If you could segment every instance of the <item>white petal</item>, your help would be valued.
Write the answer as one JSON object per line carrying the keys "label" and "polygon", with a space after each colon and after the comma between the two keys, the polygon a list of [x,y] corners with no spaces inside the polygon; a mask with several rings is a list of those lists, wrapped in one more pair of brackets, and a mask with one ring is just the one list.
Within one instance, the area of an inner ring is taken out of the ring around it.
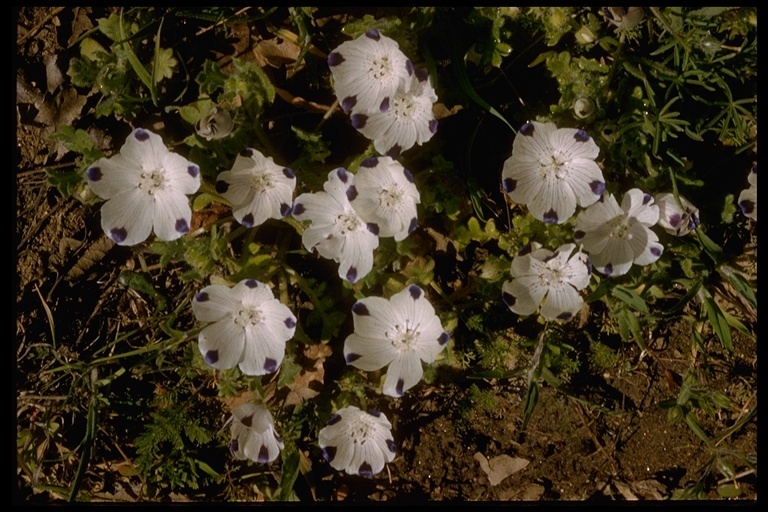
{"label": "white petal", "polygon": [[[534,313],[540,305],[548,289],[538,276],[529,276],[527,277],[522,277],[505,282],[502,288],[503,292],[508,294],[507,299],[505,301],[510,309],[519,315],[526,316]],[[514,298],[514,302],[509,299],[510,296]]]}
{"label": "white petal", "polygon": [[218,369],[228,369],[237,365],[242,356],[245,343],[245,333],[242,327],[237,326],[231,318],[225,318],[202,329],[198,336],[198,348],[208,365]]}
{"label": "white petal", "polygon": [[605,182],[601,171],[599,167],[593,160],[581,159],[576,159],[570,162],[569,167],[568,181],[575,195],[580,206],[586,207],[595,203],[599,200],[605,188]]}
{"label": "white petal", "polygon": [[101,224],[104,231],[116,244],[129,246],[137,244],[147,239],[152,231],[153,219],[155,211],[154,200],[136,187],[113,197],[104,204],[101,210]]}
{"label": "white petal", "polygon": [[231,288],[226,285],[215,284],[204,287],[192,300],[192,308],[197,320],[203,322],[211,322],[220,320],[231,314],[239,304],[239,300],[237,296],[233,294]]}
{"label": "white petal", "polygon": [[170,189],[155,192],[155,199],[154,218],[153,220],[155,233],[159,239],[167,241],[174,240],[189,232],[191,220],[191,211],[187,196],[177,191]]}
{"label": "white petal", "polygon": [[382,392],[386,395],[395,397],[399,397],[403,395],[405,391],[416,385],[421,379],[423,372],[421,360],[416,352],[401,352],[393,359],[388,368]]}
{"label": "white petal", "polygon": [[117,154],[110,158],[102,158],[93,163],[86,171],[86,176],[89,185],[95,194],[104,199],[109,199],[119,194],[138,187],[142,170],[138,167],[132,166],[132,162],[128,161],[122,154]]}
{"label": "white petal", "polygon": [[[632,239],[635,256],[634,263],[640,265],[647,265],[658,260],[663,251],[663,246],[659,244],[657,235],[650,229],[638,223],[631,227],[632,233],[636,235]],[[645,236],[638,235],[642,228]]]}
{"label": "white petal", "polygon": [[595,160],[599,153],[599,148],[592,138],[584,131],[572,128],[560,128],[550,133],[550,144],[557,153],[561,155],[564,160],[583,159]]}
{"label": "white petal", "polygon": [[606,275],[617,276],[626,274],[632,266],[635,256],[632,246],[624,240],[609,238],[606,241],[603,251],[596,253],[590,252],[590,258],[595,269]]}
{"label": "white petal", "polygon": [[628,191],[622,199],[622,209],[626,212],[629,217],[633,217],[647,226],[651,226],[657,223],[659,216],[659,210],[655,203],[652,195],[644,193],[639,189],[635,188]]}
{"label": "white petal", "polygon": [[379,238],[364,227],[363,228],[353,231],[347,232],[344,238],[344,243],[343,248],[339,257],[339,276],[353,283],[367,275],[373,267],[373,252],[379,245]]}
{"label": "white petal", "polygon": [[349,364],[365,371],[373,371],[378,370],[388,365],[394,358],[397,352],[392,344],[389,340],[382,338],[369,338],[353,333],[346,338],[344,348],[344,355],[345,359]]}
{"label": "white petal", "polygon": [[220,195],[229,201],[234,207],[245,204],[249,199],[253,192],[250,186],[252,180],[250,175],[242,173],[236,174],[231,171],[224,171],[218,174],[216,188]]}
{"label": "white petal", "polygon": [[541,315],[548,320],[569,320],[578,313],[583,304],[583,300],[579,293],[570,285],[564,284],[565,285],[554,286],[550,287],[543,305],[541,309]]}
{"label": "white petal", "polygon": [[197,192],[200,186],[200,171],[198,166],[179,155],[174,153],[168,152],[163,156],[163,166],[168,184],[172,188],[182,194],[189,195]]}

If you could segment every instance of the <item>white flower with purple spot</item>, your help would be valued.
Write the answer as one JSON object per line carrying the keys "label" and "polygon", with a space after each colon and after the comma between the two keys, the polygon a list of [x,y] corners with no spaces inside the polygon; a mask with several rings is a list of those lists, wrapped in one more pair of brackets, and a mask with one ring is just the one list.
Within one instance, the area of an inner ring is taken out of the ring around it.
{"label": "white flower with purple spot", "polygon": [[352,205],[363,220],[378,226],[380,238],[393,236],[396,241],[402,241],[418,227],[417,206],[420,202],[420,195],[415,185],[413,175],[398,162],[389,157],[375,157],[362,160],[354,179],[354,186],[356,193],[351,201]]}
{"label": "white flower with purple spot", "polygon": [[232,411],[233,418],[232,423],[230,449],[237,459],[242,460],[249,459],[258,463],[268,463],[275,460],[284,446],[282,437],[276,432],[272,415],[267,409],[259,405],[251,403],[243,403]]}
{"label": "white flower with purple spot", "polygon": [[354,186],[354,175],[341,168],[337,168],[329,173],[328,178],[324,185],[324,191],[302,194],[296,198],[292,212],[293,217],[300,221],[309,220],[312,224],[302,232],[302,241],[307,251],[317,250],[322,257],[339,262],[339,276],[353,284],[369,273],[373,265],[373,252],[379,245],[379,227],[375,224],[364,221],[356,211],[350,202],[358,194]]}
{"label": "white flower with purple spot", "polygon": [[383,413],[373,410],[365,412],[354,406],[347,406],[337,411],[330,419],[327,425],[320,430],[318,441],[324,458],[335,469],[354,475],[370,477],[382,471],[385,464],[394,461],[396,447],[391,431],[392,425]]}
{"label": "white flower with purple spot", "polygon": [[655,196],[655,203],[659,209],[659,216],[658,225],[662,227],[668,233],[675,236],[684,236],[697,227],[699,223],[698,209],[685,198],[679,195],[679,203],[675,198],[673,193],[662,193]]}
{"label": "white flower with purple spot", "polygon": [[738,204],[743,214],[755,221],[757,220],[757,165],[754,164],[748,176],[749,187],[741,192],[738,199]]}
{"label": "white flower with purple spot", "polygon": [[653,263],[662,255],[663,247],[658,241],[657,235],[649,228],[659,221],[659,207],[654,204],[654,198],[636,188],[628,191],[624,196],[620,207],[612,194],[604,194],[601,200],[580,213],[576,218],[574,238],[577,243],[581,243],[588,254],[594,268],[603,274],[611,276],[623,275],[628,272],[633,263],[641,266]]}
{"label": "white flower with purple spot", "polygon": [[327,61],[333,77],[335,93],[344,111],[349,112],[354,109],[361,111],[378,109],[383,98],[393,96],[404,81],[414,73],[413,63],[401,51],[396,41],[383,35],[376,29],[371,29],[354,40],[344,42],[329,54]]}
{"label": "white flower with purple spot", "polygon": [[137,244],[147,239],[153,230],[159,239],[167,241],[175,240],[190,231],[191,211],[187,196],[196,192],[200,185],[200,171],[198,166],[183,157],[168,150],[160,136],[148,130],[138,128],[129,135],[119,153],[109,158],[101,158],[90,166],[85,173],[89,185],[95,194],[106,200],[101,210],[101,224],[104,231],[116,244],[129,246]]}
{"label": "white flower with purple spot", "polygon": [[354,108],[350,118],[353,126],[369,139],[373,140],[375,149],[381,154],[396,157],[415,145],[421,145],[431,139],[436,132],[438,123],[433,114],[433,105],[437,100],[436,93],[430,83],[428,73],[422,68],[418,68],[413,74],[394,94],[381,97],[379,103],[375,108],[367,110]]}
{"label": "white flower with purple spot", "polygon": [[251,148],[246,148],[237,157],[231,170],[220,173],[216,183],[216,191],[232,204],[234,217],[242,225],[249,228],[261,225],[268,219],[279,219],[288,215],[292,207],[293,192],[296,184],[295,174],[290,168],[278,165],[272,159]]}
{"label": "white flower with purple spot", "polygon": [[207,364],[218,369],[229,369],[237,365],[245,375],[261,375],[274,373],[280,365],[284,357],[286,341],[293,337],[296,325],[296,318],[289,308],[276,299],[267,285],[254,279],[241,280],[232,288],[219,284],[208,285],[193,297],[192,308],[198,322],[212,322],[202,329],[198,336],[198,347]]}
{"label": "white flower with purple spot", "polygon": [[572,319],[582,307],[584,301],[579,292],[588,286],[591,275],[591,267],[588,256],[579,250],[574,253],[576,245],[571,243],[562,245],[554,251],[544,248],[539,243],[533,242],[519,253],[513,260],[511,267],[512,280],[504,283],[502,289],[502,299],[512,311],[523,316],[531,315],[541,306],[540,315],[547,320],[567,321]]}
{"label": "white flower with purple spot", "polygon": [[346,337],[344,353],[346,363],[366,371],[373,371],[389,366],[382,391],[385,395],[399,397],[421,380],[423,373],[422,362],[432,363],[450,340],[432,306],[419,286],[411,285],[387,299],[379,297],[368,297],[358,300],[353,306],[354,333]]}
{"label": "white flower with purple spot", "polygon": [[512,155],[505,161],[502,173],[502,185],[504,190],[514,202],[527,205],[530,212],[537,220],[552,224],[562,224],[574,214],[577,204],[584,207],[594,204],[605,190],[605,182],[601,171],[595,160],[599,153],[599,148],[594,141],[584,130],[569,128],[557,128],[555,124],[532,121],[524,124],[514,139]]}

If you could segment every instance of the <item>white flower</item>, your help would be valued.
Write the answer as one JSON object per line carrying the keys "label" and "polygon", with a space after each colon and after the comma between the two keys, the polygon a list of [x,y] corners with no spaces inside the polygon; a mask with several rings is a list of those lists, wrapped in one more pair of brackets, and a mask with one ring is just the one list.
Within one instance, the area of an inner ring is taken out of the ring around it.
{"label": "white flower", "polygon": [[433,114],[432,107],[437,100],[436,94],[429,81],[428,73],[420,67],[394,94],[381,97],[375,108],[366,110],[355,108],[350,118],[353,126],[369,139],[373,140],[375,149],[381,154],[396,157],[416,144],[420,145],[430,140],[437,130],[437,122]]}
{"label": "white flower", "polygon": [[207,286],[194,296],[191,307],[198,321],[212,323],[201,330],[198,337],[199,349],[207,364],[218,369],[228,369],[237,365],[245,375],[263,375],[275,372],[283,360],[286,341],[293,337],[296,325],[296,318],[288,308],[276,299],[268,286],[254,279],[241,280],[232,288],[218,284]]}
{"label": "white flower", "polygon": [[603,13],[607,20],[616,27],[615,30],[616,33],[629,31],[638,25],[644,19],[644,11],[642,7],[603,7]]}
{"label": "white flower", "polygon": [[757,165],[754,164],[748,176],[749,187],[741,192],[738,199],[738,204],[743,214],[755,221],[757,220]]}
{"label": "white flower", "polygon": [[347,406],[337,411],[330,419],[326,427],[320,430],[318,442],[324,457],[334,469],[345,471],[349,474],[369,477],[380,472],[386,464],[394,459],[396,447],[391,432],[391,424],[383,413],[373,410],[365,413],[355,406]]}
{"label": "white flower", "polygon": [[296,198],[292,213],[297,220],[311,220],[311,226],[305,229],[302,235],[302,241],[306,249],[310,252],[314,247],[321,256],[339,262],[339,276],[353,283],[367,275],[373,267],[373,251],[378,247],[379,241],[378,235],[379,229],[376,224],[365,222],[350,204],[350,200],[357,193],[353,186],[354,176],[341,167],[329,172],[328,178],[324,185],[324,191],[313,193],[305,193]]}
{"label": "white flower", "polygon": [[374,371],[389,365],[382,392],[389,396],[398,397],[419,382],[423,374],[422,361],[431,364],[445,347],[451,337],[444,331],[439,318],[420,287],[411,285],[392,296],[389,300],[378,297],[369,297],[358,300],[353,306],[354,333],[346,338],[344,349],[345,361],[349,364],[366,371]]}
{"label": "white flower", "polygon": [[595,269],[606,275],[623,275],[631,268],[632,264],[647,265],[656,261],[663,251],[663,246],[658,241],[657,235],[649,228],[659,220],[659,207],[655,205],[653,197],[636,188],[628,191],[624,196],[620,207],[612,194],[604,194],[600,201],[580,213],[576,218],[574,238],[578,243],[582,243]]}
{"label": "white flower", "polygon": [[557,128],[554,123],[541,123],[533,121],[523,125],[515,138],[511,157],[505,161],[502,173],[502,185],[504,190],[514,202],[528,205],[529,211],[536,219],[553,224],[563,223],[574,214],[577,203],[583,207],[593,204],[598,200],[605,189],[605,183],[601,170],[594,161],[599,152],[599,147],[585,131],[571,128]]}
{"label": "white flower", "polygon": [[383,35],[376,29],[370,29],[364,34],[353,40],[345,42],[329,53],[327,61],[333,76],[335,93],[344,111],[348,112],[354,108],[363,111],[378,109],[383,98],[393,96],[399,87],[414,71],[411,61],[402,53],[396,41]]}
{"label": "white flower", "polygon": [[129,135],[119,153],[109,158],[101,158],[89,167],[85,174],[90,187],[96,195],[107,200],[102,209],[101,225],[105,233],[118,245],[134,245],[147,239],[153,229],[158,238],[166,241],[175,240],[190,230],[191,210],[186,196],[197,191],[200,185],[200,171],[198,166],[179,155],[169,151],[158,134],[139,128]]}
{"label": "white flower", "polygon": [[258,226],[270,218],[279,219],[288,215],[291,210],[293,191],[296,184],[295,173],[289,168],[277,165],[271,157],[266,157],[257,150],[246,148],[237,157],[231,170],[220,173],[216,185],[216,191],[233,204],[233,217],[247,228]]}
{"label": "white flower", "polygon": [[351,201],[352,205],[364,221],[375,224],[379,227],[379,237],[394,236],[396,241],[401,241],[417,228],[417,205],[420,201],[420,196],[411,173],[398,162],[389,157],[363,159],[354,180],[354,188],[357,193]]}
{"label": "white flower", "polygon": [[283,438],[275,431],[273,418],[270,412],[262,406],[251,403],[244,403],[232,410],[233,420],[231,431],[232,439],[230,443],[230,449],[238,460],[249,459],[259,463],[269,463],[276,459],[280,451],[284,447]]}
{"label": "white flower", "polygon": [[562,245],[554,252],[543,247],[538,243],[534,242],[514,257],[511,267],[512,281],[505,281],[502,290],[502,298],[509,308],[517,314],[526,316],[535,312],[544,300],[540,315],[548,320],[568,321],[576,315],[583,305],[583,300],[578,291],[584,289],[589,283],[591,272],[591,266],[586,255],[580,251],[572,254],[577,245],[571,243]]}
{"label": "white flower", "polygon": [[655,196],[655,202],[659,209],[659,216],[658,225],[662,227],[667,232],[675,236],[684,236],[697,227],[699,223],[698,209],[682,196],[678,196],[680,201],[675,200],[674,194],[670,193],[662,193]]}

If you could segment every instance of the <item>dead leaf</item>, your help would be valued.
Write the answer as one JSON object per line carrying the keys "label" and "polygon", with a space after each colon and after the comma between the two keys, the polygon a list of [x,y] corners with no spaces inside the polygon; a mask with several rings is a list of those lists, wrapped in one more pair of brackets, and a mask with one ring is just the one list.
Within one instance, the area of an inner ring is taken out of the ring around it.
{"label": "dead leaf", "polygon": [[523,469],[531,462],[522,458],[514,458],[504,454],[494,457],[488,461],[482,453],[478,452],[472,457],[479,462],[481,468],[488,476],[491,486],[495,486],[511,475]]}
{"label": "dead leaf", "polygon": [[284,65],[290,68],[296,61],[300,53],[300,48],[295,44],[281,37],[276,37],[271,39],[263,40],[256,44],[252,50],[256,58],[256,62],[260,67],[264,67],[268,65],[275,68],[279,68]]}
{"label": "dead leaf", "polygon": [[315,113],[326,113],[330,108],[330,106],[316,103],[294,95],[286,90],[276,87],[275,88],[277,95],[287,102],[298,108],[302,108]]}
{"label": "dead leaf", "polygon": [[290,391],[287,396],[285,401],[285,405],[294,405],[317,396],[322,388],[324,381],[324,369],[323,364],[326,359],[332,352],[330,348],[324,344],[318,344],[307,347],[304,352],[304,355],[315,362],[313,369],[307,370],[303,370],[296,377],[292,383],[288,385]]}
{"label": "dead leaf", "polygon": [[435,103],[433,106],[433,114],[436,120],[444,119],[453,115],[462,110],[463,106],[461,105],[456,105],[450,108],[446,107],[443,103]]}

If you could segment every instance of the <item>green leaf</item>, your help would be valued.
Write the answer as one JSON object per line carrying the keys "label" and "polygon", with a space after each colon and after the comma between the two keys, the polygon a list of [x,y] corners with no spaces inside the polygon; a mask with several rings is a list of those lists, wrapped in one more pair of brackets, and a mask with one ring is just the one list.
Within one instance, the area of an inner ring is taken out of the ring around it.
{"label": "green leaf", "polygon": [[284,450],[283,455],[283,462],[281,476],[280,487],[276,497],[276,501],[296,501],[297,499],[293,489],[294,484],[298,476],[299,470],[300,456],[297,451],[293,451],[287,454]]}
{"label": "green leaf", "polygon": [[122,270],[119,275],[118,280],[122,285],[148,296],[155,300],[159,310],[164,310],[166,306],[166,299],[163,295],[156,291],[150,280],[146,275],[127,270]]}
{"label": "green leaf", "polygon": [[742,495],[742,488],[734,483],[729,483],[718,486],[717,491],[718,495],[723,498],[736,498]]}
{"label": "green leaf", "polygon": [[704,280],[699,279],[691,285],[688,285],[689,287],[688,291],[682,299],[674,306],[668,310],[663,312],[664,315],[670,315],[674,314],[683,309],[686,304],[694,297],[700,288]]}
{"label": "green leaf", "polygon": [[227,77],[222,71],[219,65],[214,60],[206,60],[203,65],[203,68],[196,78],[196,82],[200,85],[200,93],[210,95],[219,89],[224,87],[224,84]]}
{"label": "green leaf", "polygon": [[538,401],[539,396],[539,392],[538,385],[535,380],[532,380],[529,386],[526,398],[523,420],[521,431],[524,431],[531,416],[535,408]]}
{"label": "green leaf", "polygon": [[733,347],[731,334],[729,325],[721,310],[711,296],[708,293],[702,297],[702,307],[703,307],[710,324],[723,345],[729,352],[733,352]]}
{"label": "green leaf", "polygon": [[165,78],[171,78],[178,63],[176,59],[174,58],[172,49],[166,48],[160,48],[158,45],[153,62],[153,77],[156,83]]}
{"label": "green leaf", "polygon": [[620,335],[624,341],[630,341],[633,337],[640,347],[645,350],[646,346],[642,333],[639,322],[635,314],[626,307],[621,307],[616,314],[619,322]]}
{"label": "green leaf", "polygon": [[727,279],[729,283],[733,286],[735,290],[739,292],[753,307],[757,308],[757,304],[756,293],[749,282],[738,272],[735,271],[727,265],[723,265],[718,270],[719,273]]}
{"label": "green leaf", "polygon": [[634,309],[643,313],[649,313],[648,307],[643,299],[633,290],[617,285],[611,290],[611,294],[624,302]]}

